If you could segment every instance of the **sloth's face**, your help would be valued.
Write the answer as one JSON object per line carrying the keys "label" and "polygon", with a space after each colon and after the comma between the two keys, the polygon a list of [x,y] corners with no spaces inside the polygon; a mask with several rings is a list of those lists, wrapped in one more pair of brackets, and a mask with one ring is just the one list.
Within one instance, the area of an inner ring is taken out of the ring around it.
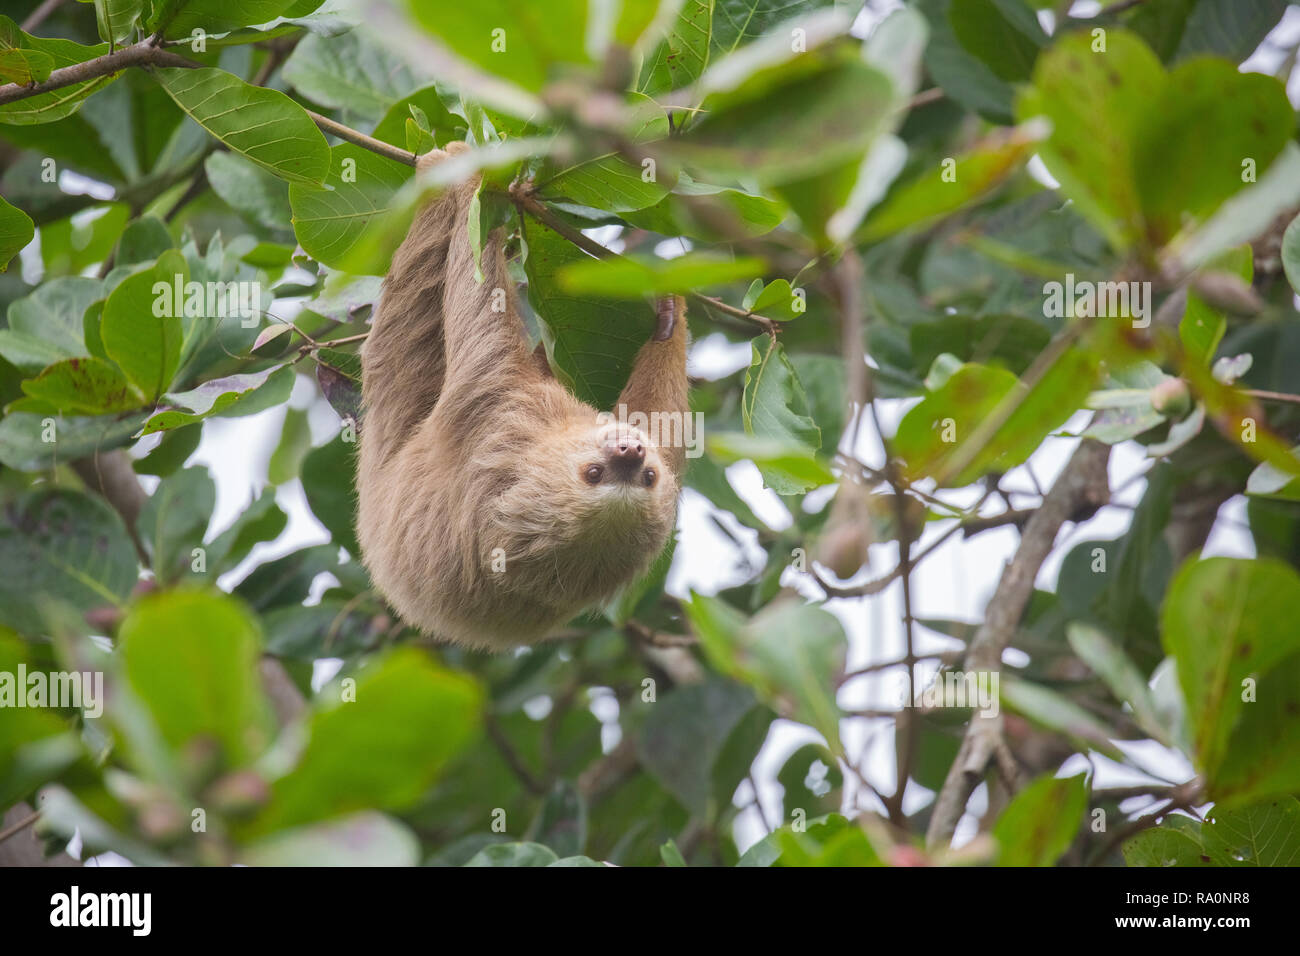
{"label": "sloth's face", "polygon": [[580,438],[570,463],[575,464],[576,480],[600,497],[616,496],[621,499],[636,499],[642,496],[657,497],[656,493],[665,480],[663,462],[657,447],[640,429],[621,423],[598,424]]}

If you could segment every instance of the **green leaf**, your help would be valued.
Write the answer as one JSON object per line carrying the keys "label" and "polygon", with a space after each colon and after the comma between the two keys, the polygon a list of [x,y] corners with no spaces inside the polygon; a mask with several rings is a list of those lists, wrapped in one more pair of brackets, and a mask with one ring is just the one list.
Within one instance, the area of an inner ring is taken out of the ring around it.
{"label": "green leaf", "polygon": [[225,33],[242,27],[266,23],[282,15],[290,15],[294,7],[302,5],[300,0],[183,0],[177,3],[155,3],[146,24],[152,30],[162,27],[167,38],[188,38],[194,29],[201,29],[209,34]]}
{"label": "green leaf", "polygon": [[407,7],[420,25],[462,58],[529,91],[536,92],[551,78],[555,68],[563,64],[587,64],[591,62],[586,46],[587,28],[587,3],[583,0],[554,0],[544,5],[523,5],[507,0],[482,0],[472,4],[450,5],[407,0]]}
{"label": "green leaf", "polygon": [[27,48],[25,36],[9,18],[0,19],[0,80],[26,86],[46,80],[54,66],[54,58],[48,54],[36,49]]}
{"label": "green leaf", "polygon": [[180,471],[164,479],[146,502],[140,513],[137,530],[151,557],[153,570],[160,584],[165,586],[173,584],[188,572],[192,563],[191,550],[201,546],[216,503],[216,486],[205,467],[192,467]]}
{"label": "green leaf", "polygon": [[172,408],[157,413],[150,417],[144,427],[143,434],[180,428],[210,417],[239,417],[254,414],[287,401],[292,390],[295,374],[292,366],[286,365],[263,373],[238,374],[211,380],[185,392],[166,394],[163,398]]}
{"label": "green leaf", "polygon": [[271,230],[286,230],[292,218],[292,211],[288,196],[288,188],[283,180],[271,174],[258,165],[240,158],[237,154],[227,151],[217,151],[209,155],[204,162],[204,170],[213,191],[235,211],[249,221]]}
{"label": "green leaf", "polygon": [[1023,121],[1042,114],[1052,122],[1052,133],[1038,151],[1064,194],[1074,200],[1081,215],[1099,229],[1112,245],[1121,250],[1138,240],[1142,233],[1142,202],[1136,178],[1135,145],[1143,125],[1149,120],[1147,105],[1157,91],[1164,89],[1165,77],[1161,64],[1141,40],[1120,30],[1106,30],[1106,53],[1093,53],[1089,34],[1075,33],[1064,36],[1039,58],[1034,70],[1033,86],[1025,89],[1017,101],[1016,116]]}
{"label": "green leaf", "polygon": [[75,413],[98,414],[126,411],[138,408],[144,403],[144,397],[140,390],[130,383],[116,366],[97,358],[71,358],[51,365],[35,378],[21,383],[24,393],[34,398],[44,400],[60,411]]}
{"label": "green leaf", "polygon": [[1116,760],[1123,759],[1121,752],[1109,741],[1114,732],[1072,699],[1045,686],[1021,679],[1005,676],[1000,680],[1000,692],[1003,702],[1041,726],[1068,736]]}
{"label": "green leaf", "polygon": [[987,137],[976,147],[954,158],[950,165],[946,160],[896,188],[870,214],[856,236],[860,241],[873,242],[912,227],[927,224],[967,206],[985,196],[1017,172],[1030,157],[1042,136],[1041,128],[1030,122],[995,136]]}
{"label": "green leaf", "polygon": [[755,705],[754,695],[749,689],[729,681],[715,678],[704,683],[678,686],[652,705],[637,741],[637,751],[642,765],[692,814],[706,820],[714,819],[721,810],[729,805],[731,793],[716,792],[713,786],[714,768],[721,756],[728,739]]}
{"label": "green leaf", "polygon": [[406,125],[416,110],[425,119],[422,128],[433,134],[434,145],[445,146],[447,142],[466,137],[466,121],[448,109],[435,85],[428,85],[404,97],[391,105],[377,125],[372,134],[375,138],[399,147],[407,147]]}
{"label": "green leaf", "polygon": [[677,258],[641,260],[623,257],[604,259],[585,258],[566,266],[558,275],[561,288],[565,291],[585,296],[599,296],[621,299],[639,299],[645,296],[678,293],[684,294],[749,278],[762,272],[765,263],[755,258],[731,259],[704,253],[688,253]]}
{"label": "green leaf", "polygon": [[1251,159],[1259,172],[1268,168],[1290,136],[1295,116],[1281,83],[1268,75],[1238,71],[1235,65],[1218,59],[1197,58],[1176,66],[1154,97],[1149,93],[1134,141],[1134,170],[1149,238],[1158,245],[1184,229],[1186,218],[1206,219],[1223,201],[1245,187],[1242,160]]}
{"label": "green leaf", "polygon": [[[10,63],[20,62],[22,70],[44,72],[47,66],[57,69],[78,64],[110,52],[107,43],[85,46],[64,39],[36,37],[23,33],[9,16],[0,16],[0,46],[8,46]],[[112,82],[118,74],[109,74],[0,106],[0,123],[22,125],[52,123],[76,112],[88,96]]]}
{"label": "green leaf", "polygon": [[[1248,677],[1264,678],[1277,663],[1300,651],[1300,619],[1291,611],[1300,599],[1300,577],[1288,565],[1269,559],[1213,558],[1186,562],[1173,577],[1164,603],[1161,622],[1164,648],[1176,660],[1178,677],[1186,704],[1194,752],[1211,794],[1216,792],[1219,770],[1235,745],[1234,730],[1245,708],[1263,705],[1242,702],[1244,682]],[[1240,780],[1240,763],[1234,775]]]}
{"label": "green leaf", "polygon": [[[1253,469],[1248,478],[1245,491],[1249,495],[1300,501],[1300,479],[1291,471],[1284,470],[1269,462],[1261,462]],[[1292,449],[1292,453],[1300,462],[1300,445]]]}
{"label": "green leaf", "polygon": [[229,73],[213,68],[160,68],[153,73],[162,87],[181,109],[227,147],[288,182],[317,185],[323,183],[330,168],[330,153],[324,137],[303,109],[286,95],[277,91],[249,85]]}
{"label": "green leaf", "polygon": [[1173,746],[1173,742],[1158,713],[1146,679],[1124,652],[1099,630],[1083,623],[1073,622],[1067,626],[1067,635],[1071,648],[1105,683],[1119,701],[1131,705],[1136,723],[1149,735],[1167,746]]}
{"label": "green leaf", "polygon": [[255,544],[274,540],[287,526],[288,516],[277,506],[274,489],[266,488],[240,515],[234,522],[206,547],[210,569],[220,573],[236,566],[246,558]]}
{"label": "green leaf", "polygon": [[167,743],[176,750],[201,737],[219,744],[227,766],[240,766],[259,755],[271,741],[269,713],[262,693],[257,664],[262,647],[258,622],[239,601],[221,593],[182,590],[152,594],[137,603],[122,621],[118,634],[126,678]]}
{"label": "green leaf", "polygon": [[835,476],[811,447],[796,441],[749,435],[735,432],[719,433],[714,432],[706,440],[706,448],[725,465],[744,459],[752,460],[763,474],[765,482],[774,489],[793,489],[779,492],[793,494],[836,482]]}
{"label": "green leaf", "polygon": [[697,81],[704,72],[709,63],[715,0],[685,0],[667,34],[654,50],[645,59],[636,88],[641,92],[653,95],[689,86]]}
{"label": "green leaf", "polygon": [[1206,852],[1216,866],[1255,866],[1286,867],[1300,865],[1300,800],[1292,796],[1285,797],[1233,811],[1215,807],[1206,823],[1202,825],[1202,840]]}
{"label": "green leaf", "polygon": [[999,846],[998,866],[1052,866],[1068,848],[1079,830],[1083,813],[1087,805],[1088,789],[1085,775],[1061,779],[1044,775],[1030,783],[1019,792],[999,817],[991,833]]}
{"label": "green leaf", "polygon": [[162,220],[154,216],[142,216],[129,224],[119,239],[115,260],[115,266],[127,266],[145,262],[152,262],[169,250],[176,247]]}
{"label": "green leaf", "polygon": [[202,436],[201,426],[196,424],[164,433],[160,442],[143,457],[133,460],[132,467],[137,473],[165,477],[184,465],[189,458],[198,447]]}
{"label": "green leaf", "polygon": [[246,866],[304,867],[416,866],[420,857],[420,841],[407,826],[383,814],[364,811],[346,817],[277,832],[246,847],[239,853],[239,861]]}
{"label": "green leaf", "polygon": [[807,177],[865,155],[874,137],[885,128],[893,97],[892,83],[885,75],[842,48],[838,55],[812,51],[787,63],[755,73],[735,89],[706,98],[704,118],[662,148],[668,154],[704,168],[778,183]]}
{"label": "green leaf", "polygon": [[1203,867],[1211,865],[1202,845],[1196,837],[1183,830],[1169,826],[1160,826],[1141,832],[1123,844],[1123,854],[1127,865],[1133,867]]}
{"label": "green leaf", "polygon": [[400,240],[399,236],[381,255],[363,263],[350,262],[348,258],[368,231],[381,224],[398,191],[410,179],[410,171],[402,165],[351,144],[344,143],[331,149],[325,189],[302,185],[290,185],[289,199],[293,214],[293,225],[298,241],[309,255],[332,268],[379,275],[387,271],[388,261]]}
{"label": "green leaf", "polygon": [[842,715],[835,700],[835,689],[844,669],[848,642],[839,620],[821,608],[792,599],[776,600],[748,622],[717,599],[694,595],[685,609],[709,659],[718,670],[751,685],[760,697],[779,714],[812,726],[824,736],[832,751],[840,753],[839,720]]}
{"label": "green leaf", "polygon": [[120,516],[101,500],[68,490],[44,490],[25,494],[6,509],[0,527],[0,619],[31,637],[45,633],[43,600],[62,602],[80,612],[103,606],[121,606],[137,579],[137,559]]}
{"label": "green leaf", "polygon": [[1245,701],[1240,717],[1234,729],[1223,761],[1215,773],[1212,792],[1221,806],[1232,807],[1262,799],[1300,792],[1300,654],[1293,654],[1258,679],[1253,700]]}
{"label": "green leaf", "polygon": [[949,18],[954,0],[918,0],[917,7],[924,15],[930,30],[930,37],[925,50],[924,63],[926,70],[945,93],[963,107],[999,124],[1011,123],[1013,86],[994,73],[986,63],[966,50],[954,34]]}
{"label": "green leaf", "polygon": [[376,122],[398,101],[432,79],[427,76],[417,76],[363,26],[335,36],[307,35],[294,49],[282,70],[283,77],[297,92],[309,100],[334,109],[343,110]]}
{"label": "green leaf", "polygon": [[[804,446],[814,451],[820,448],[822,443],[821,431],[810,416],[811,410],[807,395],[794,368],[780,343],[769,337],[763,350],[757,341],[752,345],[752,360],[745,379],[742,413],[746,433],[760,439]],[[792,495],[809,489],[801,482],[788,483],[782,475],[764,473],[765,483],[779,493]]]}
{"label": "green leaf", "polygon": [[1300,292],[1300,214],[1288,226],[1284,232],[1281,255],[1285,273],[1293,291]]}
{"label": "green leaf", "polygon": [[182,333],[182,320],[176,308],[162,308],[155,287],[158,283],[170,290],[179,275],[181,284],[188,281],[189,269],[184,257],[178,250],[170,250],[161,256],[152,268],[127,277],[109,295],[104,307],[100,330],[105,351],[122,369],[133,384],[148,398],[157,399],[170,385],[180,364]]}
{"label": "green leaf", "polygon": [[131,37],[144,12],[144,0],[94,0],[97,25],[100,38],[114,43],[118,43]]}
{"label": "green leaf", "polygon": [[107,416],[50,418],[43,413],[11,412],[0,419],[0,463],[21,471],[36,471],[50,469],[93,452],[103,453],[127,444],[145,421],[148,413],[140,413],[120,419]]}
{"label": "green leaf", "polygon": [[405,647],[371,661],[354,677],[355,685],[344,700],[338,681],[323,690],[317,697],[307,724],[307,743],[294,770],[274,782],[272,800],[252,826],[259,833],[330,818],[358,810],[402,811],[417,802],[447,763],[461,752],[478,730],[482,693],[471,677],[436,667],[423,652]]}
{"label": "green leaf", "polygon": [[[1067,350],[1031,390],[1009,371],[989,366],[965,364],[903,417],[894,439],[894,451],[906,461],[909,476],[929,475],[952,487],[967,485],[989,471],[1004,472],[1028,459],[1047,435],[1060,426],[1083,404],[1095,375],[1096,360],[1082,347]],[[1005,405],[1010,404],[1013,410],[992,436],[985,439],[977,429]],[[951,463],[969,447],[977,448],[971,459],[956,475],[949,474]]]}
{"label": "green leaf", "polygon": [[527,248],[525,264],[529,300],[543,321],[549,336],[548,353],[559,378],[571,387],[578,398],[600,409],[612,409],[629,377],[636,354],[655,331],[654,311],[646,302],[571,295],[562,286],[558,275],[569,265],[591,259],[552,230],[526,217],[521,225]]}
{"label": "green leaf", "polygon": [[[1190,286],[1187,291],[1187,302],[1184,313],[1179,325],[1179,336],[1190,359],[1204,366],[1210,366],[1227,328],[1227,317],[1197,294]],[[1215,264],[1240,277],[1248,284],[1253,280],[1253,254],[1249,244],[1235,248],[1219,257]],[[1283,253],[1285,263],[1285,243]]]}
{"label": "green leaf", "polygon": [[274,485],[283,484],[298,476],[303,460],[311,446],[311,435],[306,412],[295,408],[288,408],[282,428],[281,437],[271,457],[268,467],[268,480]]}
{"label": "green leaf", "polygon": [[645,209],[661,201],[669,193],[669,187],[655,178],[645,181],[643,171],[613,153],[560,169],[544,167],[537,179],[537,191],[540,198],[550,201],[565,200],[604,211],[617,213]]}
{"label": "green leaf", "polygon": [[953,33],[964,48],[984,63],[1002,80],[1013,82],[1028,80],[1039,52],[1049,42],[1032,10],[1021,0],[952,0],[947,14]]}
{"label": "green leaf", "polygon": [[0,198],[0,272],[6,271],[10,260],[33,239],[35,231],[33,222],[27,214]]}
{"label": "green leaf", "polygon": [[355,530],[356,516],[356,498],[354,490],[355,460],[356,445],[345,440],[341,433],[326,444],[310,451],[303,460],[301,473],[303,488],[313,513],[330,532],[332,541],[345,548],[354,556],[361,554]]}
{"label": "green leaf", "polygon": [[[102,283],[95,279],[80,277],[60,277],[43,283],[25,297],[12,302],[8,309],[8,330],[0,330],[0,354],[25,372],[37,372],[57,359],[90,355],[83,342],[84,329],[83,316],[92,303],[102,296]],[[48,361],[38,361],[44,355],[52,356]]]}

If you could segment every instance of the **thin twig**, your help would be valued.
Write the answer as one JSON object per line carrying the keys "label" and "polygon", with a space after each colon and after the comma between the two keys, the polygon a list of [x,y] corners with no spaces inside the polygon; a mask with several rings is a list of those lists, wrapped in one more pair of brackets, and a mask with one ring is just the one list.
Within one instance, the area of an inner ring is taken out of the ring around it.
{"label": "thin twig", "polygon": [[20,28],[23,32],[30,33],[37,28],[53,13],[67,1],[65,0],[45,0],[21,23]]}
{"label": "thin twig", "polygon": [[41,815],[41,811],[38,810],[5,829],[0,831],[0,843],[1,843],[20,832],[37,821]]}

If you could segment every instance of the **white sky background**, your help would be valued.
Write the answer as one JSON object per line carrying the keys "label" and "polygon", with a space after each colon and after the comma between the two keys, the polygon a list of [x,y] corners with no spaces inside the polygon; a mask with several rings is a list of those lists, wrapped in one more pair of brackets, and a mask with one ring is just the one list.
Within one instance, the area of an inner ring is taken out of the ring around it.
{"label": "white sky background", "polygon": [[[956,534],[913,572],[914,615],[977,621],[1019,539],[1016,530],[1002,527],[966,540]],[[249,417],[206,421],[200,446],[187,464],[207,466],[216,481],[217,498],[209,536],[227,527],[251,502],[266,483],[267,464],[280,435],[286,409],[282,406]],[[706,519],[711,507],[703,497],[687,489],[681,503],[678,524],[679,542],[667,589],[679,597],[692,590],[711,594],[744,579],[736,549]],[[842,621],[850,638],[848,669],[904,656],[899,583],[871,598],[831,601],[826,607]],[[309,545],[329,541],[329,535],[310,512],[299,480],[279,487],[276,501],[289,517],[287,529],[273,542],[257,546],[241,566],[219,582],[228,589],[257,564]],[[892,791],[894,768],[892,721],[853,719],[842,722],[843,739],[850,755],[866,753],[858,765],[883,792]],[[757,759],[754,775],[769,819],[775,819],[782,802],[776,775],[787,757],[806,742],[825,742],[809,727],[778,719]],[[1107,506],[1087,523],[1066,526],[1038,577],[1037,587],[1054,591],[1062,557],[1080,540],[1118,538],[1128,527],[1131,510]],[[748,366],[751,347],[697,330],[689,367],[691,375],[714,379]],[[907,692],[904,668],[854,679],[839,695],[845,709],[899,707]],[[780,497],[764,489],[757,469],[746,461],[728,469],[733,486],[765,522],[780,530],[792,521]],[[1240,495],[1224,504],[1203,553],[1253,557],[1253,545],[1245,529],[1245,500]],[[298,377],[289,405],[308,410],[314,447],[327,442],[338,430],[338,417],[309,383]],[[1282,60],[1283,48],[1300,37],[1300,10],[1289,6],[1283,20],[1241,69],[1272,72]],[[1153,744],[1123,748],[1166,780],[1180,782],[1191,777],[1192,769],[1180,755]],[[1041,487],[1048,488],[1074,448],[1075,440],[1049,438],[1028,462]],[[1114,489],[1153,464],[1135,442],[1116,445],[1109,468]],[[1143,782],[1147,777],[1093,754],[1097,786],[1118,786]],[[897,561],[897,547],[893,543],[872,545],[870,569],[859,576],[861,581],[890,570]],[[864,36],[882,16],[902,5],[896,0],[869,0],[853,31]],[[856,455],[869,464],[881,465],[881,445],[869,419],[862,424]],[[742,851],[766,832],[753,809],[739,816],[734,833]],[[878,401],[882,423],[889,432],[918,399]],[[917,654],[950,650],[958,644],[917,625]],[[59,183],[66,191],[111,196],[107,188],[65,171]],[[604,734],[607,750],[617,741],[616,711],[607,695],[593,710],[612,732]],[[821,596],[815,584],[790,569],[782,581],[812,600]],[[38,282],[41,265],[36,243],[23,252],[23,278]],[[1007,474],[1004,488],[1032,490],[1034,485],[1022,466]],[[931,793],[913,782],[905,809],[911,813],[932,799]],[[1116,497],[1129,508],[1142,498],[1146,482],[1137,480]],[[319,687],[338,669],[339,661],[319,661],[314,681]],[[975,817],[968,813],[956,831],[959,844],[975,834]],[[753,534],[729,521],[739,537],[751,539],[750,560],[763,560]],[[281,299],[272,307],[277,316],[291,319],[299,305]],[[1076,755],[1061,769],[1064,776],[1086,768],[1090,760]],[[1092,0],[1080,0],[1073,8],[1076,15],[1091,15],[1100,5]],[[935,663],[918,664],[918,688],[935,672]],[[1300,73],[1293,72],[1288,88],[1293,103],[1300,99]],[[943,532],[947,522],[929,526],[918,548]],[[977,815],[983,809],[984,789],[981,784],[970,804]],[[748,782],[736,795],[737,806],[753,799]],[[1012,667],[1026,658],[1013,649],[1004,658]],[[539,718],[549,708],[542,700],[527,709]],[[1065,428],[1080,431],[1086,418],[1080,413]],[[314,584],[315,597],[330,584],[328,574]],[[157,440],[139,442],[135,454],[144,454]],[[947,499],[964,505],[975,500],[950,494]],[[1044,27],[1051,28],[1051,12],[1042,12]],[[1028,507],[1034,499],[1021,497],[1016,504]],[[1047,178],[1038,161],[1030,168]],[[158,480],[145,477],[150,492]]]}

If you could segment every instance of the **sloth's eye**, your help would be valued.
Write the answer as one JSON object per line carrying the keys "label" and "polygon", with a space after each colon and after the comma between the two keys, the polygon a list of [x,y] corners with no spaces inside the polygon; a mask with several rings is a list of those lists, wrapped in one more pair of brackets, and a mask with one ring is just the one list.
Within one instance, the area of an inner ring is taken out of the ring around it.
{"label": "sloth's eye", "polygon": [[647,468],[643,473],[643,484],[648,488],[653,487],[656,481],[657,475],[656,471],[652,468]]}
{"label": "sloth's eye", "polygon": [[599,483],[602,477],[604,469],[601,465],[594,464],[587,467],[584,473],[584,477],[587,482],[594,485]]}

